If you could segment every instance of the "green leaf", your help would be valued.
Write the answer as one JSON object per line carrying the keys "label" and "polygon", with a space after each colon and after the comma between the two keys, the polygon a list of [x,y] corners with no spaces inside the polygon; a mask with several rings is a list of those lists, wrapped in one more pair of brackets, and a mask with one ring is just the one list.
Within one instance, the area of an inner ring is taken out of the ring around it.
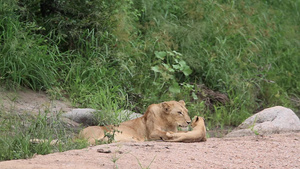
{"label": "green leaf", "polygon": [[173,69],[167,64],[162,63],[165,68],[170,72],[175,72],[174,69]]}
{"label": "green leaf", "polygon": [[168,54],[171,56],[175,56],[175,54],[173,52],[167,51],[167,55]]}
{"label": "green leaf", "polygon": [[184,60],[180,60],[182,61],[179,61],[179,63],[181,66],[182,67],[183,67],[187,66],[186,62]]}
{"label": "green leaf", "polygon": [[161,72],[161,74],[162,76],[165,81],[169,81],[170,79],[174,79],[174,76],[166,72]]}
{"label": "green leaf", "polygon": [[160,70],[159,66],[155,66],[151,67],[151,71],[152,70],[155,72],[160,72]]}
{"label": "green leaf", "polygon": [[174,69],[179,70],[182,68],[178,65],[172,65]]}
{"label": "green leaf", "polygon": [[172,52],[179,56],[182,56],[182,54],[178,52],[174,51]]}
{"label": "green leaf", "polygon": [[180,93],[180,87],[178,83],[177,82],[173,82],[172,86],[169,87],[169,91],[172,93]]}
{"label": "green leaf", "polygon": [[155,56],[160,59],[163,60],[164,58],[167,54],[167,53],[162,51],[160,52],[155,51]]}
{"label": "green leaf", "polygon": [[192,92],[192,96],[194,100],[198,100],[198,98],[196,94],[194,93],[196,92]]}
{"label": "green leaf", "polygon": [[192,68],[191,70],[189,66],[185,66],[187,67],[183,67],[185,68],[181,71],[183,72],[185,76],[189,76],[192,72]]}

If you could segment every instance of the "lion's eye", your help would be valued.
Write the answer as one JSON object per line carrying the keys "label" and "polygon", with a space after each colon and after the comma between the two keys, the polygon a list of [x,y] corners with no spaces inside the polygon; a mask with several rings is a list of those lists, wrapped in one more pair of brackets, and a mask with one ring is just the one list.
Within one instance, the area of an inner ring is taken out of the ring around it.
{"label": "lion's eye", "polygon": [[177,112],[182,115],[184,113],[181,112]]}

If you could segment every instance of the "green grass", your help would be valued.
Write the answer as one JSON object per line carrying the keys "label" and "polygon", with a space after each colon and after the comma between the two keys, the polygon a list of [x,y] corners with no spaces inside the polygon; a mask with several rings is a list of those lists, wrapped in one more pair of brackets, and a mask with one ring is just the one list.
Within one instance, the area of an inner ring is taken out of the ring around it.
{"label": "green grass", "polygon": [[[2,1],[0,5],[1,5],[1,13],[5,14],[0,20],[1,29],[0,40],[1,44],[0,53],[0,73],[1,71],[0,78],[7,87],[16,88],[20,86],[25,86],[37,90],[44,90],[51,87],[54,84],[55,80],[54,76],[57,71],[52,68],[53,58],[47,54],[48,47],[45,43],[46,40],[42,36],[37,34],[33,34],[32,31],[38,31],[37,25],[33,22],[22,23],[18,21],[19,16],[14,13],[12,8],[8,7],[11,5],[15,7],[13,2],[8,2]],[[23,29],[24,26],[28,29]]]}
{"label": "green grass", "polygon": [[[0,146],[2,147],[0,151],[0,161],[26,158],[30,158],[35,154],[39,154],[43,155],[55,152],[60,152],[72,149],[79,149],[87,147],[88,145],[87,141],[84,140],[74,139],[74,131],[65,128],[62,122],[60,122],[59,117],[47,117],[47,113],[43,114],[39,114],[36,118],[28,115],[19,115],[13,112],[6,113],[3,111],[1,111],[0,122]],[[32,139],[48,140],[47,141],[35,144],[30,141]],[[59,140],[56,145],[51,145],[50,142],[55,139]]]}
{"label": "green grass", "polygon": [[[250,2],[246,1],[225,0],[205,1],[191,0],[183,1],[177,0],[165,1],[161,0],[145,1],[132,0],[122,1],[86,1],[79,3],[64,0],[38,1],[30,1],[26,0],[16,1],[2,0],[0,4],[0,41],[0,83],[8,88],[17,89],[20,85],[36,90],[44,90],[55,99],[69,98],[75,107],[89,107],[101,110],[102,114],[97,115],[102,119],[99,124],[117,123],[116,116],[121,110],[129,109],[142,114],[150,104],[170,100],[185,100],[191,116],[200,115],[205,117],[208,128],[230,126],[236,126],[253,113],[265,108],[277,105],[286,106],[295,110],[299,110],[300,86],[299,49],[300,39],[300,0],[294,0],[255,0]],[[226,95],[229,101],[225,103],[217,102],[207,96],[203,98],[212,100],[211,104],[203,104],[207,101],[195,95],[202,92],[198,85],[204,85],[208,88]]]}

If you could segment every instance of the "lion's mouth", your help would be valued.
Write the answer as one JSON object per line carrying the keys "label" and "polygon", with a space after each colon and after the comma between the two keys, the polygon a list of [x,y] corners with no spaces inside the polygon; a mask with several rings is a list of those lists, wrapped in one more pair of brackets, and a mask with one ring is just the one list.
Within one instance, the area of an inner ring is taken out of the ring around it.
{"label": "lion's mouth", "polygon": [[187,126],[183,127],[180,127],[180,130],[183,131],[188,131],[189,129],[189,127]]}

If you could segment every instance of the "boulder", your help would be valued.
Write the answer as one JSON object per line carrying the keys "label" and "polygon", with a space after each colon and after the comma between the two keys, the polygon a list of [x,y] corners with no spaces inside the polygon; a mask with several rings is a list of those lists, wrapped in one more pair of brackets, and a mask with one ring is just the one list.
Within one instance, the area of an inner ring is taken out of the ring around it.
{"label": "boulder", "polygon": [[72,109],[72,110],[68,112],[63,114],[62,116],[72,120],[78,123],[84,124],[87,125],[95,125],[94,114],[92,114],[98,110],[87,108],[75,108],[77,109]]}
{"label": "boulder", "polygon": [[[78,109],[80,108],[76,109],[72,109],[72,110],[68,112],[63,114],[62,116],[66,118],[70,119],[78,123],[80,123],[86,125],[96,125],[95,117],[94,113],[100,110],[98,110],[87,108]],[[120,112],[118,118],[121,122],[137,118],[142,116],[142,114],[131,112],[133,111],[128,110],[124,110]]]}
{"label": "boulder", "polygon": [[299,132],[300,130],[300,121],[298,117],[291,109],[280,106],[276,106],[276,107],[267,108],[262,111],[255,114],[247,119],[240,125],[231,132],[225,136],[228,137],[236,137],[254,135],[262,135],[275,134],[291,132]]}

